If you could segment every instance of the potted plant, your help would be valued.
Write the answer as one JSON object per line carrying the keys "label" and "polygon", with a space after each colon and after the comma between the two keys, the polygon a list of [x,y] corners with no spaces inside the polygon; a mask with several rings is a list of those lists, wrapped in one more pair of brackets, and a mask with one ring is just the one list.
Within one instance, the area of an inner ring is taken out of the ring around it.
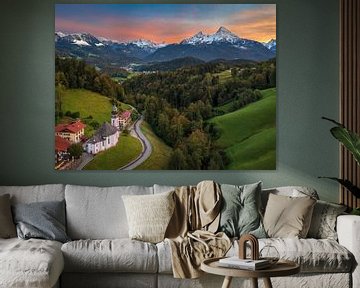
{"label": "potted plant", "polygon": [[[347,150],[351,152],[358,165],[360,165],[360,136],[354,132],[349,130],[342,124],[332,119],[325,117],[321,118],[336,124],[337,125],[329,130],[335,139],[336,138],[339,142],[343,144]],[[350,180],[333,177],[318,177],[321,178],[325,178],[333,180],[338,182],[353,194],[356,198],[360,198],[360,188],[353,184]],[[360,215],[360,207],[358,207],[353,209],[352,214]]]}

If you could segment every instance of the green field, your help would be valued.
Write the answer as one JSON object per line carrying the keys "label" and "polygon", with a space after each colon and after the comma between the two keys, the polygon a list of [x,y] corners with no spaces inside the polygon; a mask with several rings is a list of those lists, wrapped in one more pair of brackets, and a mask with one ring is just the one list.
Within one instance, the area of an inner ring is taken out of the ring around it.
{"label": "green field", "polygon": [[172,149],[168,146],[158,137],[154,133],[151,128],[149,124],[144,121],[141,126],[141,130],[150,142],[152,146],[152,152],[149,158],[139,166],[134,169],[137,170],[166,170],[168,166],[170,158],[172,151]]}
{"label": "green field", "polygon": [[215,73],[214,76],[219,76],[219,83],[222,84],[227,81],[231,79],[232,78],[231,71],[230,69],[223,71],[219,73]]}
{"label": "green field", "polygon": [[227,169],[267,170],[276,168],[276,136],[275,132],[276,122],[276,89],[273,88],[262,91],[263,99],[260,100],[234,112],[212,118],[210,122],[215,123],[220,128],[221,136],[216,142],[223,148],[224,148],[231,162]]}
{"label": "green field", "polygon": [[128,135],[121,134],[119,140],[118,144],[114,147],[102,152],[98,153],[91,162],[87,164],[84,168],[84,170],[116,170],[120,168],[136,158],[141,153],[142,149],[142,145],[138,139]]}
{"label": "green field", "polygon": [[[92,121],[97,121],[100,125],[106,122],[110,122],[111,112],[112,108],[111,99],[98,93],[93,92],[85,89],[68,89],[64,91],[61,99],[62,101],[62,110],[64,114],[68,111],[73,112],[80,112],[80,118],[83,120],[90,116],[93,117]],[[89,137],[94,133],[93,128],[88,124],[85,130],[85,135]],[[122,109],[129,109],[129,106],[123,103],[119,103]]]}

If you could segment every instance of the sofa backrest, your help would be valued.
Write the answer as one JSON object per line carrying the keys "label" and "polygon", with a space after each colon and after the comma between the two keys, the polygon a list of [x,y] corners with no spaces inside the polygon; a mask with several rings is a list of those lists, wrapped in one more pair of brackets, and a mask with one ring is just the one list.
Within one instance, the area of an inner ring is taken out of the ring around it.
{"label": "sofa backrest", "polygon": [[320,198],[319,197],[315,189],[309,187],[299,186],[286,186],[282,187],[277,187],[273,188],[263,189],[261,195],[261,209],[264,211],[266,207],[269,196],[269,194],[274,194],[283,196],[300,197],[310,196],[318,200]]}
{"label": "sofa backrest", "polygon": [[66,209],[67,221],[67,233],[71,239],[105,239],[128,238],[128,229],[126,213],[122,198],[123,195],[136,195],[153,194],[153,187],[133,186],[103,187],[84,186],[70,185],[66,185],[65,190]]}
{"label": "sofa backrest", "polygon": [[65,192],[65,185],[59,184],[49,184],[45,185],[23,186],[0,186],[0,195],[10,194],[11,198],[11,204],[23,203],[27,203],[47,201],[59,201],[64,200],[65,195],[64,190]]}

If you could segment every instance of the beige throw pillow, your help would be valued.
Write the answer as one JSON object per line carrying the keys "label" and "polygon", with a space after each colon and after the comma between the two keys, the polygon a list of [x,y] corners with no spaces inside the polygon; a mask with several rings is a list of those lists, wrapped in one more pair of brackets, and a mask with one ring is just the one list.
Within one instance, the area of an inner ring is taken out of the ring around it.
{"label": "beige throw pillow", "polygon": [[266,208],[263,222],[265,230],[269,237],[280,238],[292,238],[297,237],[302,238],[306,238],[309,228],[314,207],[316,200],[310,197],[292,197],[270,194]]}
{"label": "beige throw pillow", "polygon": [[161,242],[164,238],[167,227],[174,211],[175,203],[173,196],[174,191],[152,195],[126,195],[122,196],[126,212],[129,229],[129,238],[154,243]]}
{"label": "beige throw pillow", "polygon": [[17,236],[16,231],[16,230],[11,211],[10,196],[7,194],[0,196],[0,238],[12,238]]}

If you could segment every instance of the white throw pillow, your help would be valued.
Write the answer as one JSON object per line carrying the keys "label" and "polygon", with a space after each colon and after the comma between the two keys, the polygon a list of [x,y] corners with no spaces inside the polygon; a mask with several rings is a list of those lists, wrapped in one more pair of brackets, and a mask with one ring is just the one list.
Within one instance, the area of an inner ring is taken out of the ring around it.
{"label": "white throw pillow", "polygon": [[173,196],[174,191],[152,195],[126,195],[122,196],[126,212],[129,229],[129,238],[154,243],[161,242],[164,238],[165,233],[173,213],[175,205],[175,202]]}

